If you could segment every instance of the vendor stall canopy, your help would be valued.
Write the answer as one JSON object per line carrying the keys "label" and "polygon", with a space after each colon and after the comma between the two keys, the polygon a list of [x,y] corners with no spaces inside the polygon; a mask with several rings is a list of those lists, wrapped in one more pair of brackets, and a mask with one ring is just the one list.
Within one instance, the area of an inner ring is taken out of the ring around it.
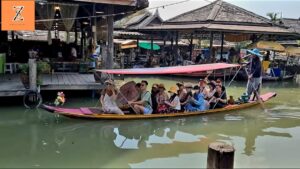
{"label": "vendor stall canopy", "polygon": [[296,56],[300,56],[300,47],[296,47],[290,46],[286,48],[286,53],[291,56],[294,56],[292,55]]}
{"label": "vendor stall canopy", "polygon": [[274,41],[260,41],[258,42],[257,42],[253,44],[252,44],[247,48],[252,49],[257,48],[262,50],[266,50],[275,51],[281,52],[285,51],[285,47],[278,43]]}

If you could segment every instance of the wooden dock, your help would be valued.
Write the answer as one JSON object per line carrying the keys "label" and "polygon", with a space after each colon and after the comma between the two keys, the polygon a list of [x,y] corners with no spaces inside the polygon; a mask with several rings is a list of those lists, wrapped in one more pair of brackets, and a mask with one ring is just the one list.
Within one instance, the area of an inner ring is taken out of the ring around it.
{"label": "wooden dock", "polygon": [[[43,84],[41,86],[41,91],[58,90],[97,90],[103,88],[103,85],[100,83],[96,83],[93,74],[89,74],[69,73],[57,73],[53,74],[45,74],[41,76]],[[17,96],[23,96],[26,91],[26,90],[21,82],[19,74],[9,75],[11,74],[7,75],[0,75],[0,97]]]}

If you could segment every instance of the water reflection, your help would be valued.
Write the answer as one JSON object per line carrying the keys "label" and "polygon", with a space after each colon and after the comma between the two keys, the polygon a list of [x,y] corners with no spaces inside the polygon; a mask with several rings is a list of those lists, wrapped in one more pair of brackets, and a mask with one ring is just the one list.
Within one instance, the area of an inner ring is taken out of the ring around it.
{"label": "water reflection", "polygon": [[[278,89],[278,97],[266,105],[269,109],[268,113],[263,111],[259,107],[238,112],[233,112],[185,118],[126,121],[89,121],[67,118],[38,110],[26,111],[21,107],[15,107],[12,112],[10,108],[1,108],[0,131],[1,135],[0,144],[0,167],[6,168],[11,167],[25,167],[29,168],[38,167],[52,168],[57,167],[96,168],[103,167],[107,168],[150,167],[206,167],[207,146],[214,141],[222,141],[233,145],[236,149],[236,167],[299,167],[298,160],[300,148],[297,146],[300,140],[300,135],[298,131],[300,128],[299,89],[293,87],[288,90]],[[234,91],[241,88],[236,87],[228,89]],[[271,86],[269,90],[274,90]]]}
{"label": "water reflection", "polygon": [[[251,156],[256,150],[256,138],[261,137],[270,136],[275,137],[292,138],[291,134],[281,129],[296,127],[300,125],[300,118],[292,117],[271,111],[267,113],[259,112],[261,109],[255,109],[245,113],[233,112],[229,114],[212,115],[208,116],[163,120],[162,119],[142,121],[86,121],[70,119],[62,117],[56,117],[44,114],[40,115],[41,112],[27,112],[22,118],[27,122],[0,123],[2,128],[15,128],[9,136],[1,140],[1,145],[9,145],[10,141],[22,140],[12,148],[11,146],[3,147],[6,152],[18,152],[20,159],[26,164],[32,162],[28,167],[35,165],[51,167],[52,166],[62,166],[66,167],[91,165],[95,167],[105,166],[116,167],[126,167],[130,164],[140,163],[150,159],[177,157],[182,154],[207,153],[207,147],[211,142],[218,141],[223,141],[233,145],[236,137],[244,139],[243,144],[238,147],[244,155]],[[15,163],[8,163],[4,160],[13,157],[8,154],[4,154],[5,151],[1,151],[1,156],[6,158],[0,160],[0,165],[7,164],[3,167],[15,166]],[[54,165],[47,159],[56,160]],[[65,163],[65,160],[73,162],[69,164]],[[206,159],[202,159],[204,163]]]}

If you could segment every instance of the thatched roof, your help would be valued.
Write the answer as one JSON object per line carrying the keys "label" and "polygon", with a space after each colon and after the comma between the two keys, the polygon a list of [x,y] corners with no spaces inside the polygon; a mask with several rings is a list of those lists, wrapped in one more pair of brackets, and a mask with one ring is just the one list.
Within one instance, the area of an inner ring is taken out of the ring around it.
{"label": "thatched roof", "polygon": [[117,29],[121,29],[134,30],[144,28],[144,27],[156,24],[161,24],[163,21],[159,14],[158,10],[153,14],[147,10],[145,9],[126,16],[119,20],[114,23],[114,28]]}
{"label": "thatched roof", "polygon": [[217,1],[203,7],[187,12],[172,18],[166,21],[171,23],[178,22],[184,23],[195,22],[205,22],[210,21],[208,22],[228,23],[232,23],[247,24],[247,25],[251,24],[258,25],[256,24],[263,25],[270,25],[271,21],[268,19],[249,11],[229,3],[225,2],[221,0],[217,0]]}
{"label": "thatched roof", "polygon": [[287,29],[286,27],[272,23],[269,19],[244,9],[221,0],[216,0],[210,4],[200,8],[181,14],[168,20],[164,22],[160,25],[153,25],[142,28],[139,30],[146,31],[174,31],[190,33],[194,31],[207,31],[229,33],[260,34],[267,34],[285,36],[289,35],[294,36],[300,36],[295,32]]}
{"label": "thatched roof", "polygon": [[296,33],[300,34],[300,17],[299,19],[285,18],[284,18],[280,21],[282,21],[284,25],[288,27],[289,29],[290,30],[294,32],[298,32]]}

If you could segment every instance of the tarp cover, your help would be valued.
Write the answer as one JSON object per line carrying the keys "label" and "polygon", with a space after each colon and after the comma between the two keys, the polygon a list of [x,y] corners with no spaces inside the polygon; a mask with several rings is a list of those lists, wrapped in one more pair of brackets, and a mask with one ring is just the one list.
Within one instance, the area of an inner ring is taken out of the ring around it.
{"label": "tarp cover", "polygon": [[239,65],[237,64],[217,63],[213,63],[215,64],[205,64],[197,65],[181,66],[167,67],[149,68],[145,68],[125,69],[116,69],[96,70],[103,73],[114,74],[129,74],[133,75],[146,74],[150,75],[159,74],[186,74],[198,72],[202,72],[214,70],[230,68],[237,67],[239,67]]}

